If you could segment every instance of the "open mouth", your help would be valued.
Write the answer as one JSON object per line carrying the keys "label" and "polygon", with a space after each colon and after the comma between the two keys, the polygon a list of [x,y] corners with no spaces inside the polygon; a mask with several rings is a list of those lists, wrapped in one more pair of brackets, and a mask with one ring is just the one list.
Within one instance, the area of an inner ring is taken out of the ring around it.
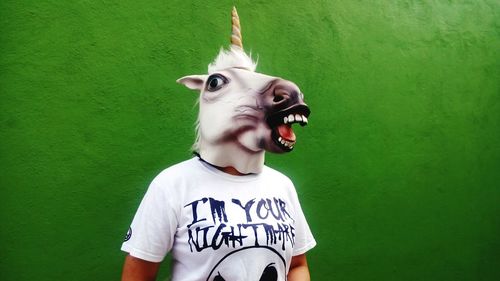
{"label": "open mouth", "polygon": [[294,146],[296,143],[296,136],[292,128],[292,124],[299,124],[303,126],[307,125],[310,112],[309,108],[305,105],[299,104],[273,114],[267,118],[268,123],[272,130],[271,137],[276,145],[284,151],[288,152],[293,150]]}

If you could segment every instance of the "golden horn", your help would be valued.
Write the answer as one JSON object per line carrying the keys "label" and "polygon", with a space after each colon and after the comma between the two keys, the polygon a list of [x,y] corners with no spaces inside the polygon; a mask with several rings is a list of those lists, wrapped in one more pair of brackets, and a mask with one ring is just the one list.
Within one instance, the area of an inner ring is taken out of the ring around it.
{"label": "golden horn", "polygon": [[237,46],[243,49],[243,48],[240,23],[236,8],[234,7],[233,6],[232,13],[232,26],[231,43],[232,45]]}

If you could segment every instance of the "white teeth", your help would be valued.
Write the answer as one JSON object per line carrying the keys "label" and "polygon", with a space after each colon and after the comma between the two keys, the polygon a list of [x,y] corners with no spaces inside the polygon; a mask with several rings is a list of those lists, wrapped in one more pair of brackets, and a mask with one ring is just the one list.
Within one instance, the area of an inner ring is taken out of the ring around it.
{"label": "white teeth", "polygon": [[294,148],[293,147],[295,143],[294,141],[290,142],[281,137],[279,137],[278,140],[282,145],[290,149],[290,150]]}
{"label": "white teeth", "polygon": [[283,117],[283,124],[301,123],[301,125],[303,125],[308,123],[308,120],[306,116],[305,115],[295,114],[290,114],[287,116]]}

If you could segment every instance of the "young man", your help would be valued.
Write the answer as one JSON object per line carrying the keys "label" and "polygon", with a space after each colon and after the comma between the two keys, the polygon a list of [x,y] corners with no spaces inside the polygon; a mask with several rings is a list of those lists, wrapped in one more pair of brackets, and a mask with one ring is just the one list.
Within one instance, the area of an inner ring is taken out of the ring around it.
{"label": "young man", "polygon": [[303,213],[293,184],[285,175],[264,165],[265,151],[283,153],[292,151],[296,140],[291,124],[307,124],[310,111],[303,99],[303,95],[295,84],[289,81],[255,72],[256,65],[243,50],[238,16],[233,8],[233,26],[232,47],[227,51],[221,50],[214,62],[209,65],[208,74],[187,76],[177,80],[189,88],[200,91],[198,133],[194,147],[198,156],[166,169],[153,180],[137,211],[122,247],[127,252],[122,281],[155,280],[159,266],[167,253],[171,253],[173,262],[172,281],[203,280],[217,281],[228,280],[273,280],[305,281],[310,279],[305,253],[316,245]]}

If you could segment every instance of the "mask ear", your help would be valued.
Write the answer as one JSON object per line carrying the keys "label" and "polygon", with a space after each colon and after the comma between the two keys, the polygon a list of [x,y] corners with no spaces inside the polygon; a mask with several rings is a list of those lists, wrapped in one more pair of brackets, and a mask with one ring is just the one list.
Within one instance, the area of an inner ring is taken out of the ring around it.
{"label": "mask ear", "polygon": [[192,75],[188,76],[185,76],[181,78],[179,78],[176,82],[184,85],[188,88],[194,90],[199,90],[201,91],[204,87],[205,80],[207,76],[208,75]]}

